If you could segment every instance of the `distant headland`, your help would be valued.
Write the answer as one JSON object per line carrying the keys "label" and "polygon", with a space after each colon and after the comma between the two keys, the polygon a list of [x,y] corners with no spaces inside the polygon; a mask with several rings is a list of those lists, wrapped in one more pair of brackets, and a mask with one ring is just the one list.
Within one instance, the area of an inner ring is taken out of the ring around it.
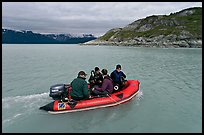
{"label": "distant headland", "polygon": [[94,40],[89,41],[80,45],[102,45],[131,46],[135,46],[142,47],[140,46],[149,47],[175,47],[198,48],[202,48],[202,7],[195,7],[193,8],[189,8],[175,13],[171,13],[170,15],[156,15],[145,17],[147,18],[137,20],[129,24],[123,28],[114,28],[110,30],[102,36]]}

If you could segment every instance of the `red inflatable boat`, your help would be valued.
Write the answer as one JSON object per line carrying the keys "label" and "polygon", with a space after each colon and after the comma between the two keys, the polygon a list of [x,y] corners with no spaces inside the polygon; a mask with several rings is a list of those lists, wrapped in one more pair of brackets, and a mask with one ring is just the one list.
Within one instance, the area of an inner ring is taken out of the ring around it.
{"label": "red inflatable boat", "polygon": [[71,103],[69,102],[65,102],[58,100],[53,101],[53,102],[39,108],[45,110],[52,114],[64,113],[68,112],[72,112],[88,110],[100,108],[114,106],[124,103],[130,100],[137,95],[139,90],[139,86],[140,82],[137,80],[127,80],[126,86],[121,90],[110,95],[111,96],[103,97],[99,97],[86,100],[76,101]]}

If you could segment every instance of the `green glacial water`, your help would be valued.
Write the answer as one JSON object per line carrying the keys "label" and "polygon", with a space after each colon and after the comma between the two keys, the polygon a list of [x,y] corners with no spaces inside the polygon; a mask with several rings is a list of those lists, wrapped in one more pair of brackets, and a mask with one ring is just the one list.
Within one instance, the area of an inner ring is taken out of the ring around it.
{"label": "green glacial water", "polygon": [[[22,133],[26,132],[31,133],[120,133],[159,133],[163,132],[168,133],[202,133],[202,48],[150,48],[102,46],[86,46],[58,44],[52,45],[10,45],[4,44],[2,47],[2,133],[8,133],[13,132]],[[51,102],[52,100],[49,96],[49,89],[51,85],[62,83],[70,83],[77,75],[80,70],[84,70],[89,76],[91,71],[97,65],[101,69],[106,68],[111,73],[117,64],[121,64],[123,72],[127,75],[127,79],[136,79],[140,81],[140,94],[127,103],[118,106],[79,112],[55,115],[49,114],[45,111],[39,109],[39,107]]]}

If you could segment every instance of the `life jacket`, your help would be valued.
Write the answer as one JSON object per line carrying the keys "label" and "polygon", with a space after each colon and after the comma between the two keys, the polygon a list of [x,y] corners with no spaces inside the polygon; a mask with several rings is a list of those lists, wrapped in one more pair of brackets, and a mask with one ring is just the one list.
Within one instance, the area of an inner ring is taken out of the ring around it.
{"label": "life jacket", "polygon": [[[102,77],[101,79],[102,75],[101,73],[98,74],[92,70],[91,75],[92,80],[94,80],[96,82],[99,80],[103,81],[103,79]],[[92,74],[92,72],[93,72],[93,73]]]}
{"label": "life jacket", "polygon": [[96,81],[94,69],[93,71],[92,69],[91,73],[90,80],[92,80]]}
{"label": "life jacket", "polygon": [[121,70],[118,74],[116,70],[115,70],[114,72],[115,76],[115,80],[116,82],[120,82],[120,77],[123,75],[122,72]]}

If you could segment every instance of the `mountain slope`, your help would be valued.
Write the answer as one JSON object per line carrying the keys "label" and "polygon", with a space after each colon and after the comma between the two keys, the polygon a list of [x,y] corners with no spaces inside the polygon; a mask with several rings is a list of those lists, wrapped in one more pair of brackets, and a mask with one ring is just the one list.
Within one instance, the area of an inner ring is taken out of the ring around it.
{"label": "mountain slope", "polygon": [[90,41],[83,44],[94,45],[105,45],[109,44],[114,45],[132,45],[136,46],[159,47],[202,47],[202,7],[196,7],[187,9],[186,9],[176,13],[172,13],[169,15],[155,15],[147,17],[146,18],[137,20],[123,28],[116,28],[110,30],[102,36],[95,40]]}
{"label": "mountain slope", "polygon": [[5,43],[8,44],[72,44],[83,43],[97,38],[90,34],[85,34],[82,36],[73,36],[70,34],[44,34],[34,33],[31,31],[22,31],[16,30],[2,29],[2,43],[5,44]]}

